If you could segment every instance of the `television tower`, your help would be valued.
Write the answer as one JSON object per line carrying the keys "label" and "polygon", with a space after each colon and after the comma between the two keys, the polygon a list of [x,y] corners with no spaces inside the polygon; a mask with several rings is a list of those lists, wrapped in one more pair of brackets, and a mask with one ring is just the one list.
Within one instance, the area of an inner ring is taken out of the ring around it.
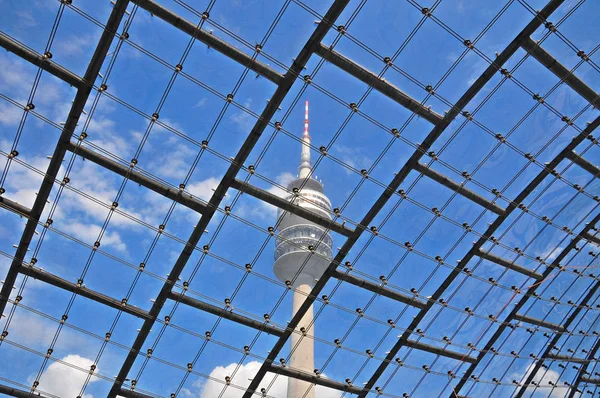
{"label": "television tower", "polygon": [[[329,233],[322,227],[299,216],[278,210],[278,233],[276,241],[274,273],[281,282],[293,281],[293,314],[295,314],[311,291],[316,281],[323,273],[332,260],[332,239]],[[331,219],[331,203],[324,193],[323,184],[311,176],[310,147],[311,139],[309,134],[308,101],[305,102],[305,116],[300,163],[298,177],[288,185],[288,190],[295,192],[284,198],[289,202],[293,199],[295,204],[305,209],[310,210]],[[290,368],[312,374],[314,370],[314,324],[313,307],[311,306],[297,326],[305,329],[306,338],[297,333],[292,333],[291,340],[292,353],[289,364]],[[309,382],[288,378],[287,398],[315,398],[314,386]]]}

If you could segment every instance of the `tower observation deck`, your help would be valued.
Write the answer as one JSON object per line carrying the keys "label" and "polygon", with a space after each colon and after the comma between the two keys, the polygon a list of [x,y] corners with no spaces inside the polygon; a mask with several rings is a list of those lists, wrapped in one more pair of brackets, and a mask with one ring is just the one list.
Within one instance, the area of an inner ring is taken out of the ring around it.
{"label": "tower observation deck", "polygon": [[[278,232],[276,241],[274,271],[279,281],[293,281],[293,312],[294,315],[312,289],[316,279],[319,279],[332,260],[332,238],[324,228],[299,216],[278,210]],[[310,142],[308,112],[308,101],[305,103],[305,117],[300,164],[297,178],[288,185],[288,190],[294,192],[285,199],[303,208],[331,218],[331,204],[324,192],[323,184],[311,176],[312,167],[310,160]],[[293,369],[312,373],[314,369],[314,339],[313,311],[312,305],[298,326],[306,328],[306,337],[294,332],[291,337],[291,346],[293,350],[289,366]],[[290,378],[288,382],[288,398],[304,397],[314,398],[314,389],[310,383]]]}
{"label": "tower observation deck", "polygon": [[[278,210],[278,235],[276,242],[274,272],[280,281],[294,281],[294,285],[307,284],[312,287],[315,280],[319,278],[330,263],[332,256],[332,239],[325,229],[318,225],[296,215]],[[311,176],[310,149],[311,139],[308,130],[308,100],[305,106],[305,120],[300,163],[298,177],[287,186],[288,190],[295,192],[286,197],[286,201],[291,201],[293,197],[296,205],[320,214],[331,219],[331,204],[324,192],[323,184]],[[314,256],[308,251],[314,247]]]}

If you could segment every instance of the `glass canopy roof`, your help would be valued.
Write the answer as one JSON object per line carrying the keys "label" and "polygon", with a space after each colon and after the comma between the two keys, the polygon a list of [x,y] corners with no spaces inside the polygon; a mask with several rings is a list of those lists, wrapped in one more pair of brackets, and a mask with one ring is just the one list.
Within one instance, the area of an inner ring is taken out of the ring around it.
{"label": "glass canopy roof", "polygon": [[[315,385],[316,397],[600,397],[600,261],[600,129],[599,3],[589,0],[414,1],[320,0],[36,0],[0,1],[0,107],[0,394],[17,397],[190,397],[213,398],[285,397],[289,377]],[[292,314],[292,288],[273,274],[278,210],[309,219],[331,233],[334,257],[296,314]],[[288,184],[297,177],[306,99],[310,102],[312,177],[321,181],[332,206],[329,217],[295,207]],[[307,372],[289,366],[292,333],[315,341],[315,372]],[[314,311],[314,336],[303,332],[298,322],[312,304]]]}

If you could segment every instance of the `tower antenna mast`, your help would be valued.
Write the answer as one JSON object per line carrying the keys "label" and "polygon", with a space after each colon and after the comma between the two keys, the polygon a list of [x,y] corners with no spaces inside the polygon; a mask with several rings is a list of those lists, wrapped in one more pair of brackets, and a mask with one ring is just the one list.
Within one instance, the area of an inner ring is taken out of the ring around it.
{"label": "tower antenna mast", "polygon": [[302,139],[302,144],[301,159],[299,169],[299,178],[305,178],[309,176],[311,171],[311,163],[310,159],[311,155],[310,152],[311,138],[309,134],[309,104],[308,99],[305,103],[305,112],[304,127],[304,131]]}

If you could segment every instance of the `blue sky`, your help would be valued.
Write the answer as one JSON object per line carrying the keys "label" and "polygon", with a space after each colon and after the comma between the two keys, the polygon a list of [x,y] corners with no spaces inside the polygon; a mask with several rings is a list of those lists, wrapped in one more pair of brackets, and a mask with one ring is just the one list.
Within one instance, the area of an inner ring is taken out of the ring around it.
{"label": "blue sky", "polygon": [[[250,71],[214,131],[226,95],[232,92],[245,68],[197,41],[182,65],[191,80],[179,75],[160,110],[159,123],[150,127],[147,117],[156,111],[173,72],[152,56],[174,66],[180,62],[190,37],[132,4],[129,39],[122,44],[109,75],[107,59],[101,73],[107,76],[108,96],[93,91],[76,133],[86,129],[91,147],[128,162],[141,147],[138,165],[146,172],[176,187],[183,181],[200,149],[197,144],[212,134],[209,147],[190,176],[187,191],[207,201],[276,87]],[[352,225],[361,219],[433,126],[419,117],[411,121],[396,140],[388,132],[403,125],[412,113],[373,90],[347,124],[350,102],[358,102],[369,87],[314,55],[305,69],[315,82],[298,97],[303,82],[296,81],[275,118],[289,114],[281,134],[267,128],[245,165],[257,164],[257,175],[249,181],[276,194],[295,175],[301,145],[289,135],[301,136],[304,100],[310,100],[311,133],[315,147],[326,145],[331,156],[321,159],[315,171],[332,203]],[[147,264],[128,302],[148,310],[200,216],[177,205],[147,260],[158,225],[163,223],[172,202],[129,181],[120,192],[123,178],[77,157],[69,172],[71,183],[57,202],[52,230],[45,237],[35,258],[43,269],[75,282],[84,269],[94,243],[117,195],[121,213],[113,216],[85,275],[86,287],[118,299],[126,296],[142,260]],[[465,109],[474,112],[490,92],[495,94],[476,112],[475,120],[493,132],[505,135],[510,145],[502,145],[480,126],[459,117],[431,147],[440,157],[430,167],[461,183],[463,170],[474,176],[466,187],[491,200],[493,187],[511,199],[578,133],[551,110],[573,117],[579,129],[599,115],[578,94],[563,84],[533,59],[527,58],[513,74],[515,81],[503,81],[498,73]],[[431,295],[477,238],[459,226],[466,221],[481,234],[496,215],[413,171],[402,185],[409,199],[392,198],[374,221],[383,235],[374,239],[365,233],[348,257],[361,277],[377,279],[385,274],[393,287],[407,294],[415,286],[422,296]],[[274,244],[264,231],[275,222],[275,209],[243,194],[234,206],[234,218],[216,214],[199,245],[211,242],[211,254],[200,263],[200,252],[193,253],[180,279],[191,280],[191,296],[218,305],[235,293],[235,310],[259,318],[273,310],[286,290],[272,274]],[[316,304],[316,366],[321,369],[335,349],[333,339],[348,335],[323,372],[339,382],[351,377],[357,386],[366,381],[402,332],[390,329],[386,319],[398,317],[397,328],[406,327],[418,310],[369,293],[331,280],[324,289],[334,305]],[[491,253],[514,260],[514,246],[551,261],[571,239],[559,228],[581,229],[598,211],[592,197],[600,194],[599,183],[583,170],[565,161],[558,167],[565,180],[546,179],[525,202],[531,213],[514,212],[495,233],[502,245],[491,248]],[[256,331],[221,320],[209,344],[197,336],[214,327],[217,317],[180,305],[153,354],[163,361],[149,360],[136,387],[163,396],[175,391],[187,373],[164,362],[184,367],[202,350],[194,371],[223,379],[244,356],[239,350],[255,338]],[[11,365],[0,368],[0,377],[28,386],[43,371],[40,389],[61,396],[77,396],[87,374],[52,361],[41,370],[43,358],[18,346],[46,353],[59,324],[38,313],[60,320],[72,295],[29,278],[25,285],[22,304],[38,312],[18,307],[9,329],[11,342],[0,345],[0,360]],[[484,317],[499,312],[511,298],[510,285],[528,286],[532,281],[489,262],[472,260],[475,277],[458,276],[445,295],[451,307],[435,306],[422,323],[428,344],[440,345],[443,336],[452,336],[452,349],[462,352],[470,341],[481,347],[495,330]],[[58,123],[65,120],[76,89],[43,72],[34,100],[37,112],[51,122],[28,116],[17,147],[20,154],[5,177],[6,197],[30,207],[60,132]],[[359,11],[335,50],[377,74],[384,69],[380,57],[394,55],[423,16],[410,2],[370,2]],[[436,85],[465,49],[462,42],[428,19],[404,48],[384,78],[415,99],[425,100],[424,84]],[[53,60],[82,77],[102,29],[80,13],[104,24],[112,8],[110,1],[78,1],[64,11],[51,49]],[[95,359],[103,342],[75,328],[105,336],[118,312],[77,296],[54,348],[53,357],[86,369]],[[241,37],[251,45],[262,41],[285,0],[216,0],[205,29],[252,55],[235,37]],[[409,392],[413,397],[448,396],[452,390],[444,374],[459,362],[404,348],[398,353],[408,366],[390,366],[379,382],[391,396]],[[8,52],[0,52],[0,151],[10,153],[23,112],[13,102],[25,105],[38,69]],[[52,0],[19,1],[2,0],[0,31],[42,53],[60,4]],[[548,340],[539,333],[530,336],[525,327],[504,333],[501,352],[520,351],[525,357],[489,356],[476,373],[484,381],[497,377],[507,384],[526,373],[531,363],[529,352],[539,353]],[[265,55],[289,66],[314,29],[317,17],[292,1],[263,46]],[[528,315],[560,323],[570,309],[566,300],[578,301],[593,280],[562,272],[538,290],[544,299],[525,305]],[[122,313],[106,349],[97,364],[99,376],[84,389],[88,397],[105,396],[128,351],[142,321]],[[507,2],[444,1],[437,6],[434,15],[464,38],[474,39]],[[435,91],[440,96],[424,103],[442,116],[489,64],[471,51]],[[478,50],[493,60],[533,17],[523,4],[514,1],[476,44]],[[596,47],[598,5],[587,0],[559,27],[559,32],[588,53]],[[13,255],[25,220],[7,211],[0,211],[0,251]],[[244,386],[277,339],[261,334],[234,382]],[[223,385],[192,374],[185,382],[180,396],[217,397]],[[580,60],[558,36],[550,35],[542,47],[570,69]],[[515,388],[475,382],[464,387],[470,396],[509,396]],[[600,73],[586,62],[574,73],[593,89],[600,92]],[[274,323],[283,326],[291,317],[291,299],[288,293],[271,316]],[[580,253],[568,256],[564,265],[595,266],[588,247]],[[600,161],[600,151],[587,140],[575,149],[594,165]],[[173,0],[158,2],[196,24],[200,18]],[[576,371],[560,369],[555,362],[543,379],[572,380]],[[546,96],[547,107],[539,106],[514,129],[536,102],[523,87]],[[595,339],[574,337],[562,340],[566,347],[590,347]],[[593,329],[598,322],[594,310],[582,316],[577,328]],[[337,22],[345,26],[361,2],[352,0]],[[332,2],[304,1],[317,15],[323,15]],[[577,3],[568,0],[550,19],[560,21]],[[278,398],[285,390],[285,380],[278,378],[269,394]],[[433,370],[418,391],[412,391],[422,377],[424,363]],[[254,271],[237,290],[247,262],[254,262]],[[510,70],[526,55],[521,49],[506,64]],[[162,325],[156,324],[144,347],[155,343]],[[11,259],[0,255],[0,274],[5,275]],[[135,378],[145,361],[138,357],[129,377]],[[531,392],[540,396],[563,396],[564,390]],[[359,170],[368,168],[370,177],[351,195],[362,179]],[[521,257],[516,263],[534,269],[535,261]],[[221,206],[229,205],[238,193],[231,189]],[[279,65],[262,56],[257,58],[284,74]],[[529,164],[522,154],[535,153],[538,165]],[[43,219],[56,199],[58,184],[54,188]],[[480,317],[467,317],[462,308],[471,306]],[[229,387],[224,397],[241,397],[241,392]],[[199,1],[189,5],[202,12],[209,2]],[[331,30],[323,42],[329,46],[338,35]],[[528,1],[532,9],[542,9],[545,1]],[[412,241],[416,250],[409,254],[401,244]],[[438,267],[432,257],[443,256],[447,266]],[[364,308],[367,316],[358,320],[354,308]],[[168,302],[159,318],[171,313],[173,302]],[[318,390],[318,397],[337,397],[336,393]],[[435,219],[432,208],[442,209],[444,219]],[[335,248],[343,244],[343,237],[333,234]],[[541,39],[547,31],[540,28],[531,38]],[[70,157],[69,153],[58,178],[64,177]],[[502,286],[491,287],[487,278],[494,277]],[[368,360],[365,349],[375,350],[376,358]],[[554,227],[539,220],[540,216],[552,218]],[[561,305],[551,306],[551,296],[560,297]],[[586,193],[578,193],[571,185],[583,186]],[[68,386],[56,381],[69,378]]]}

